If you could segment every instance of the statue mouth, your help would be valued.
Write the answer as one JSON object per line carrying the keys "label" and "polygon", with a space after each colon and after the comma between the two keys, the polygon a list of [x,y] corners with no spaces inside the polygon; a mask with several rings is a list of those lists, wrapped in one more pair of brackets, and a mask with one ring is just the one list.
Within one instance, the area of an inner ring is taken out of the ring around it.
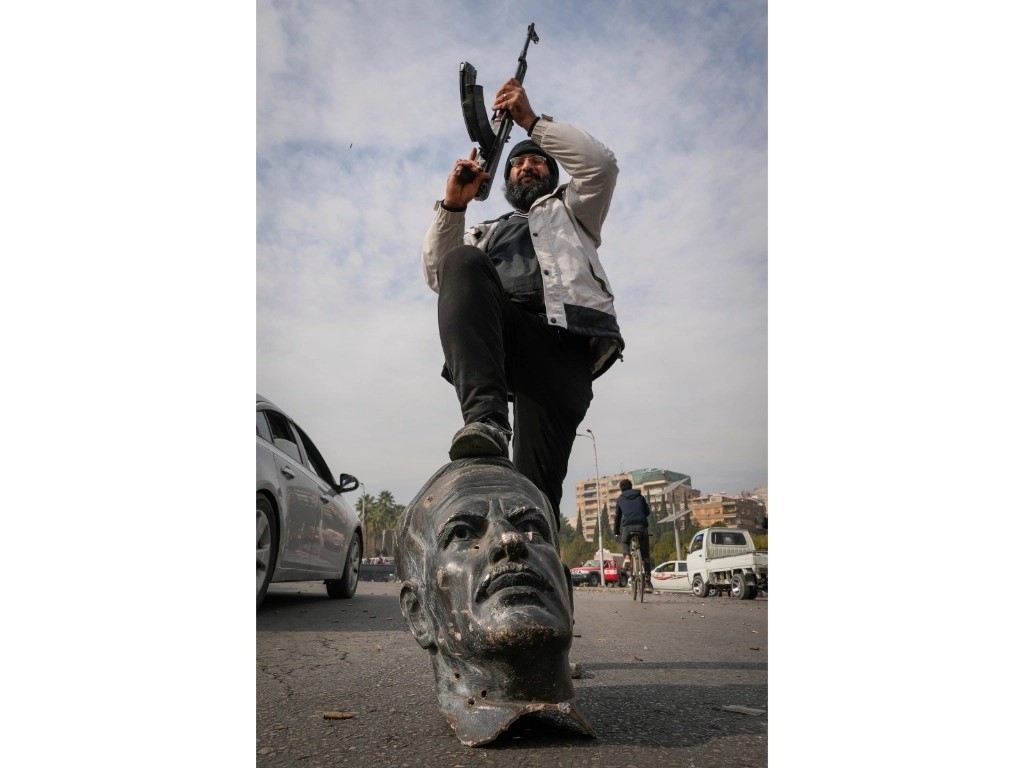
{"label": "statue mouth", "polygon": [[527,595],[538,592],[549,592],[554,590],[547,580],[535,571],[522,563],[509,563],[497,567],[490,572],[477,592],[477,601],[486,600],[500,593],[517,594]]}

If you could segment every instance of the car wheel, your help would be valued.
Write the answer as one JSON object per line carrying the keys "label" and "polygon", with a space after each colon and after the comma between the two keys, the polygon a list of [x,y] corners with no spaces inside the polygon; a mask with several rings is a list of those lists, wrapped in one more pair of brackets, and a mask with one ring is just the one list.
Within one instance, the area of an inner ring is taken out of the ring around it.
{"label": "car wheel", "polygon": [[256,503],[256,553],[257,557],[256,574],[257,596],[257,609],[261,606],[272,578],[276,564],[279,537],[277,523],[271,504],[265,497],[258,495]]}
{"label": "car wheel", "polygon": [[705,584],[700,576],[695,576],[692,581],[692,590],[694,595],[699,598],[703,598],[707,597],[709,591],[707,585]]}
{"label": "car wheel", "polygon": [[620,574],[618,580],[618,587],[626,587],[628,582],[628,577],[624,574]]}
{"label": "car wheel", "polygon": [[590,574],[587,579],[588,586],[594,587],[598,586],[600,581],[598,574]]}
{"label": "car wheel", "polygon": [[327,580],[325,583],[328,594],[331,598],[338,598],[347,599],[353,597],[357,588],[359,577],[359,569],[361,558],[361,545],[358,536],[353,536],[348,553],[343,572],[342,578],[337,580]]}

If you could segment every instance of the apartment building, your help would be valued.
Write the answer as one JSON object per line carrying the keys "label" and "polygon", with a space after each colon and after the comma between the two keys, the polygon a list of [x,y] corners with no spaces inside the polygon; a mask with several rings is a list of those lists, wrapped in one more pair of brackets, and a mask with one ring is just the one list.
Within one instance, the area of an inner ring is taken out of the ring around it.
{"label": "apartment building", "polygon": [[723,494],[711,494],[694,499],[689,502],[693,523],[701,527],[720,526],[745,528],[753,535],[761,535],[767,532],[767,508],[765,502],[756,496],[745,494],[739,496]]}
{"label": "apartment building", "polygon": [[[634,470],[596,479],[592,478],[576,483],[576,508],[582,517],[583,535],[589,541],[596,541],[599,512],[606,509],[608,525],[614,526],[615,506],[620,494],[619,482],[627,478],[631,480],[635,490],[639,490],[648,500],[652,508],[652,518],[661,519],[675,506],[676,511],[682,508],[684,500],[699,496],[701,492],[690,487],[691,477],[682,473],[656,468]],[[604,530],[603,537],[612,536],[612,530]],[[577,524],[574,518],[570,524]]]}

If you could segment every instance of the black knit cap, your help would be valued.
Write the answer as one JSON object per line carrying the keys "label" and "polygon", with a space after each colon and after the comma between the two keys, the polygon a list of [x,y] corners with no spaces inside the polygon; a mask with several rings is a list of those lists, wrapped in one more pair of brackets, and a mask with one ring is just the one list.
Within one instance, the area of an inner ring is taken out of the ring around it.
{"label": "black knit cap", "polygon": [[542,156],[546,159],[550,172],[556,186],[558,182],[559,171],[557,163],[549,154],[545,152],[530,139],[527,139],[514,146],[510,152],[506,161],[504,172],[504,178],[507,183],[511,169],[511,159],[517,156],[527,154],[534,154]]}

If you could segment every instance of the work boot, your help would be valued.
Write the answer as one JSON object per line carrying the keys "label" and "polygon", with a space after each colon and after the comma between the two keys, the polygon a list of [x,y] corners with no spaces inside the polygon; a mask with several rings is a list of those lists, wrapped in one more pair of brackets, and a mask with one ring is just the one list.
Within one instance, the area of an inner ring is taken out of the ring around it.
{"label": "work boot", "polygon": [[508,457],[508,443],[512,432],[487,421],[469,423],[462,428],[454,435],[448,457],[453,461],[464,458],[494,456]]}

